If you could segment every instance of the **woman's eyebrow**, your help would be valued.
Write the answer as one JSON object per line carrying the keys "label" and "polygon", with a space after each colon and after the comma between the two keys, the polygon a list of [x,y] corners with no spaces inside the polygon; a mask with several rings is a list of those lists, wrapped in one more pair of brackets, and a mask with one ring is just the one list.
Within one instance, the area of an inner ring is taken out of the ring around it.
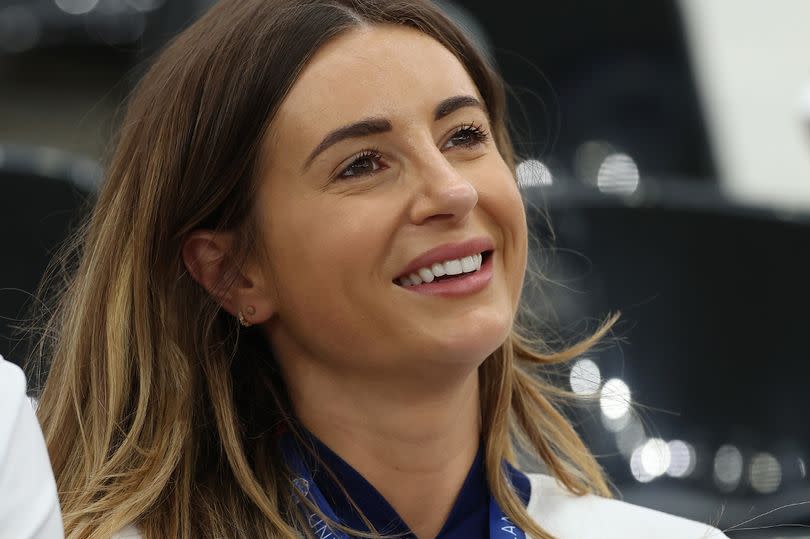
{"label": "woman's eyebrow", "polygon": [[[356,138],[391,131],[393,126],[390,121],[384,118],[369,118],[338,128],[327,134],[321,142],[314,148],[305,161],[301,171],[305,172],[317,156],[333,145],[350,138]],[[485,110],[483,105],[476,97],[469,95],[458,95],[443,100],[437,105],[434,111],[434,120],[439,120],[464,107],[473,107]]]}
{"label": "woman's eyebrow", "polygon": [[329,133],[315,148],[306,159],[302,171],[306,171],[316,157],[321,153],[331,146],[345,139],[361,137],[386,132],[392,130],[392,125],[387,119],[381,118],[370,118],[341,127]]}
{"label": "woman's eyebrow", "polygon": [[468,107],[473,107],[485,110],[484,106],[478,99],[471,95],[458,95],[446,99],[439,103],[436,108],[434,114],[434,119],[439,120],[461,108]]}

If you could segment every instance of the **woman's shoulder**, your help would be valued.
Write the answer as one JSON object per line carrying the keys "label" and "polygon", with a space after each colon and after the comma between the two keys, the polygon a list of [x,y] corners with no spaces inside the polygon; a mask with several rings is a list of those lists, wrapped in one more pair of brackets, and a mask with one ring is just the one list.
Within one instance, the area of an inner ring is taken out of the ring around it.
{"label": "woman's shoulder", "polygon": [[725,534],[712,526],[617,500],[604,498],[595,495],[575,496],[562,487],[554,478],[541,474],[529,474],[532,489],[527,511],[543,528],[561,539],[647,539],[654,537],[661,539],[719,539],[726,538]]}

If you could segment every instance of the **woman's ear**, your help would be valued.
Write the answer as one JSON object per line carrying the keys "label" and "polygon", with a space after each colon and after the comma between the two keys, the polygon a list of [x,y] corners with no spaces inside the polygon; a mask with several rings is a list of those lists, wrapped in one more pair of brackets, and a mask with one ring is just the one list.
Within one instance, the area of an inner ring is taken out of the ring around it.
{"label": "woman's ear", "polygon": [[231,232],[216,232],[208,230],[195,230],[188,235],[182,244],[182,257],[185,267],[192,277],[197,282],[225,309],[237,318],[241,313],[244,321],[249,324],[263,323],[271,317],[274,311],[274,302],[264,277],[257,267],[253,266],[238,267],[234,258],[235,235]]}

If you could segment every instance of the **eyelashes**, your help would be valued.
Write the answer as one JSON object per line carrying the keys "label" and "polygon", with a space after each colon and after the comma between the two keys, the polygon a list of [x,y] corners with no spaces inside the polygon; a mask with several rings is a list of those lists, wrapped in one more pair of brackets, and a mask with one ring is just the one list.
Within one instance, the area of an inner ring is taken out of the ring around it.
{"label": "eyelashes", "polygon": [[471,123],[462,126],[451,136],[448,142],[450,142],[461,136],[468,137],[459,145],[464,146],[472,146],[486,142],[489,138],[489,133],[481,124]]}
{"label": "eyelashes", "polygon": [[383,156],[379,149],[375,148],[364,150],[352,158],[352,162],[338,173],[337,179],[349,179],[360,176],[364,176],[372,174],[376,172],[382,168],[379,162]]}
{"label": "eyelashes", "polygon": [[[339,171],[334,180],[345,180],[372,175],[386,168],[381,162],[383,158],[382,152],[377,148],[367,148],[351,158],[350,164]],[[458,147],[472,149],[490,140],[490,134],[481,124],[470,123],[461,126],[452,134],[442,148],[452,149]]]}

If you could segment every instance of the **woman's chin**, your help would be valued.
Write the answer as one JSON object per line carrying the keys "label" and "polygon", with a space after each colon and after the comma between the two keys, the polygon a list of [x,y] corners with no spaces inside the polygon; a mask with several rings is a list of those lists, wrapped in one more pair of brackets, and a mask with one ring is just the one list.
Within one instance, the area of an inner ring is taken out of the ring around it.
{"label": "woman's chin", "polygon": [[433,337],[430,346],[443,361],[453,364],[468,365],[477,367],[506,341],[512,328],[512,315],[507,316],[491,317],[480,319],[463,324],[446,325],[442,332],[439,327],[434,327],[429,334]]}

